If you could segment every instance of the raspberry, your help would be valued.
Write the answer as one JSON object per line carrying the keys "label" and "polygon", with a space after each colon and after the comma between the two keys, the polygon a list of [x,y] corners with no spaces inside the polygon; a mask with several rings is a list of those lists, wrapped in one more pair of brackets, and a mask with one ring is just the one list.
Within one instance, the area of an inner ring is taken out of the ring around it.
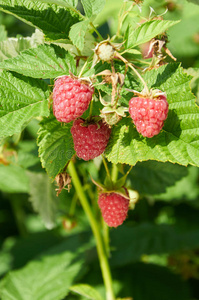
{"label": "raspberry", "polygon": [[152,98],[142,97],[136,97],[132,98],[129,102],[129,112],[138,132],[142,134],[145,137],[151,138],[159,133],[163,126],[168,114],[168,103],[166,98],[163,94],[158,97],[153,99]]}
{"label": "raspberry", "polygon": [[113,47],[110,44],[106,43],[102,43],[98,45],[97,44],[96,51],[96,52],[100,60],[105,61],[110,61],[114,56],[114,52],[115,52]]}
{"label": "raspberry", "polygon": [[141,45],[140,46],[141,51],[142,55],[142,56],[144,59],[148,59],[153,57],[154,51],[153,47],[149,47],[151,46],[151,42],[147,42]]}
{"label": "raspberry", "polygon": [[71,131],[73,138],[74,146],[76,153],[79,158],[81,158],[86,161],[94,158],[102,154],[104,151],[107,145],[110,136],[111,130],[106,124],[101,121],[97,122],[99,123],[94,123],[86,124],[84,119],[78,119],[76,120],[75,120],[71,129]]}
{"label": "raspberry", "polygon": [[78,80],[72,78],[68,76],[62,76],[55,81],[53,92],[53,112],[55,116],[58,121],[67,123],[72,121],[79,117],[87,110],[93,94],[94,90],[86,84],[82,83]]}
{"label": "raspberry", "polygon": [[104,221],[106,222],[108,226],[112,227],[116,227],[122,224],[126,218],[127,216],[129,205],[129,199],[127,199],[121,195],[113,192],[111,193],[101,193],[98,198],[98,204],[101,210]]}

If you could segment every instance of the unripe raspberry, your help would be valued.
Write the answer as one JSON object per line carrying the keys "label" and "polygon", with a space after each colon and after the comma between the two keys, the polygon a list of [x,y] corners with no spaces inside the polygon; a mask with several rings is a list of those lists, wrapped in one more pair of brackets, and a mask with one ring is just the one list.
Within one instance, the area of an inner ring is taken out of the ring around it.
{"label": "unripe raspberry", "polygon": [[164,95],[160,95],[160,96],[156,98],[140,97],[133,97],[129,102],[129,112],[138,132],[142,134],[145,137],[151,138],[159,133],[163,126],[168,114],[168,103],[166,98]]}
{"label": "unripe raspberry", "polygon": [[106,147],[111,133],[111,129],[106,124],[101,121],[97,123],[92,123],[88,124],[82,119],[79,119],[75,120],[71,129],[72,137],[73,135],[74,148],[78,157],[81,158],[86,161],[93,159],[103,153]]}
{"label": "unripe raspberry", "polygon": [[148,59],[153,57],[154,51],[153,47],[149,47],[151,46],[151,42],[147,42],[145,43],[140,45],[140,49],[141,49],[142,56],[144,59]]}
{"label": "unripe raspberry", "polygon": [[129,199],[126,198],[121,195],[114,192],[110,193],[101,193],[98,198],[98,204],[101,210],[104,221],[106,222],[108,226],[112,227],[116,227],[122,224],[124,221],[126,219],[129,207]]}
{"label": "unripe raspberry", "polygon": [[67,123],[72,121],[79,117],[87,110],[93,94],[94,90],[88,84],[82,83],[78,79],[74,79],[68,76],[62,76],[55,81],[53,92],[53,112],[55,116],[58,121]]}
{"label": "unripe raspberry", "polygon": [[113,59],[115,51],[112,45],[111,45],[107,43],[100,43],[102,44],[98,44],[95,50],[96,53],[99,59],[103,61],[109,61]]}

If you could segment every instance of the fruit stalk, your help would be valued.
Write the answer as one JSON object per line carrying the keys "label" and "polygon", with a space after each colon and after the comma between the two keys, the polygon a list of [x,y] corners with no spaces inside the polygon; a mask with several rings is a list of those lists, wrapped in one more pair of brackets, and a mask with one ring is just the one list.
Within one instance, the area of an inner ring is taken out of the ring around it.
{"label": "fruit stalk", "polygon": [[123,61],[128,67],[130,67],[140,80],[143,84],[144,85],[144,89],[147,95],[148,93],[149,95],[149,90],[146,83],[142,77],[137,70],[133,67],[131,63],[130,63],[122,56],[118,53],[117,52],[117,57]]}
{"label": "fruit stalk", "polygon": [[96,241],[97,252],[99,257],[100,265],[105,286],[106,290],[106,300],[115,300],[114,292],[113,291],[112,278],[110,268],[106,254],[105,249],[99,227],[97,222],[90,207],[89,203],[86,196],[84,192],[79,178],[74,165],[72,161],[69,164],[68,169],[70,174],[72,178],[72,180],[82,206],[87,216]]}

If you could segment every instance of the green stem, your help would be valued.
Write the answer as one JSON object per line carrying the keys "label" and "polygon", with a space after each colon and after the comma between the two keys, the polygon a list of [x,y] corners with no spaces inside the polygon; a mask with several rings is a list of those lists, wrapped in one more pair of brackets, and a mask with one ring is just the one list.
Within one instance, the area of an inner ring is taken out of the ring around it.
{"label": "green stem", "polygon": [[149,94],[149,90],[146,83],[142,77],[139,73],[132,65],[133,64],[128,64],[128,65],[134,72],[138,77],[143,84],[144,86],[144,88],[147,94]]}
{"label": "green stem", "polygon": [[[136,6],[136,3],[132,3],[130,7],[126,10],[126,2],[124,2],[124,3],[120,10],[118,17],[118,26],[116,36],[120,37],[118,36],[120,36],[120,31],[122,27],[122,25],[125,19],[133,7],[135,4]],[[123,13],[122,11],[123,9]]]}
{"label": "green stem", "polygon": [[103,40],[103,38],[96,28],[95,27],[93,23],[91,21],[90,24],[91,28],[92,27],[94,31],[101,40]]}
{"label": "green stem", "polygon": [[[21,199],[23,196],[20,195],[21,194],[12,194],[10,197],[10,202],[15,219],[18,231],[19,231],[20,236],[24,237],[27,236],[27,231],[26,227],[24,223],[25,217],[25,213],[22,206]],[[21,196],[21,198],[20,199],[19,195]]]}
{"label": "green stem", "polygon": [[54,81],[51,77],[50,79],[50,85],[53,86],[54,86]]}
{"label": "green stem", "polygon": [[117,181],[118,173],[118,169],[116,164],[112,164],[112,172],[111,173],[112,181],[115,182]]}
{"label": "green stem", "polygon": [[72,180],[82,206],[87,216],[91,226],[94,235],[96,240],[96,245],[101,269],[104,282],[106,290],[106,300],[115,300],[115,298],[113,290],[112,280],[110,268],[103,244],[103,240],[100,231],[98,224],[96,220],[90,207],[89,203],[85,194],[73,162],[71,161],[69,164],[68,169],[70,174],[72,178]]}
{"label": "green stem", "polygon": [[82,75],[88,63],[88,61],[87,59],[82,68],[83,69],[81,69],[78,77],[81,78]]}
{"label": "green stem", "polygon": [[122,10],[125,10],[126,4],[125,2],[124,2],[120,9],[118,16],[118,24],[116,36],[119,36],[121,27],[122,20],[124,12],[122,14]]}
{"label": "green stem", "polygon": [[74,216],[76,207],[77,200],[78,198],[77,194],[75,194],[72,199],[71,205],[69,210],[69,214],[70,216]]}
{"label": "green stem", "polygon": [[105,220],[102,220],[103,224],[103,235],[105,247],[107,256],[108,258],[110,255],[110,242],[109,233],[109,229],[108,225],[103,221]]}
{"label": "green stem", "polygon": [[142,77],[137,70],[133,67],[131,63],[130,63],[123,57],[118,53],[117,52],[117,57],[121,59],[127,66],[128,64],[128,68],[129,66],[134,72],[143,84],[144,85],[144,89],[147,94],[149,94],[149,90],[146,83]]}
{"label": "green stem", "polygon": [[92,118],[93,102],[93,98],[90,103],[90,107],[88,119],[90,122]]}
{"label": "green stem", "polygon": [[112,182],[112,180],[108,167],[107,163],[103,154],[102,155],[103,163],[108,177],[110,182]]}

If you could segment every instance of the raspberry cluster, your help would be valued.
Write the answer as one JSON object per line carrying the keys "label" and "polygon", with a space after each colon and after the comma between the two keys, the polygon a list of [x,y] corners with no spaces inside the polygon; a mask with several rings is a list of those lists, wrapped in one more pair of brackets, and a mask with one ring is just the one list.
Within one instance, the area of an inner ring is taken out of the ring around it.
{"label": "raspberry cluster", "polygon": [[88,108],[90,102],[92,98],[94,91],[88,84],[82,83],[78,79],[74,79],[68,76],[62,76],[55,81],[53,92],[53,112],[55,116],[58,121],[67,123],[72,121],[81,116]]}
{"label": "raspberry cluster", "polygon": [[74,148],[78,157],[83,159],[83,160],[87,161],[96,157],[102,154],[104,151],[106,147],[111,133],[111,129],[108,127],[109,126],[101,121],[97,123],[92,123],[88,124],[82,119],[78,119],[76,120],[75,120],[71,129],[72,137],[73,135]]}
{"label": "raspberry cluster", "polygon": [[129,205],[129,199],[126,198],[119,194],[113,192],[111,193],[103,193],[99,194],[98,200],[98,204],[101,210],[104,221],[106,222],[108,226],[112,227],[116,227],[122,224],[126,218],[127,216]]}
{"label": "raspberry cluster", "polygon": [[164,95],[160,95],[160,96],[156,98],[138,97],[133,97],[129,102],[129,112],[138,132],[140,133],[145,137],[151,138],[159,133],[163,126],[168,114],[168,103],[166,98]]}

